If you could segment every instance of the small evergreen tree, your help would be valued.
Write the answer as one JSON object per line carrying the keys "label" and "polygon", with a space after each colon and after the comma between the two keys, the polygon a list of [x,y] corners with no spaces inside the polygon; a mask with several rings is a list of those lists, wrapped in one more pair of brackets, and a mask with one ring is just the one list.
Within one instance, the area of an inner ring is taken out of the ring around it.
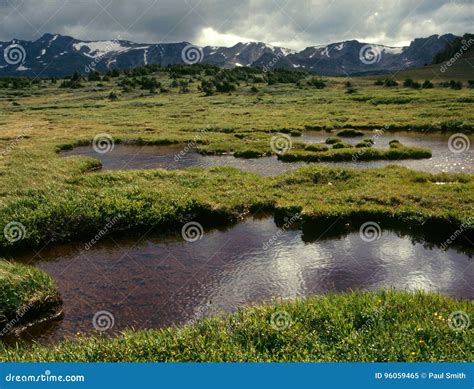
{"label": "small evergreen tree", "polygon": [[88,77],[88,81],[101,81],[101,77],[100,73],[96,71],[93,71],[89,73]]}
{"label": "small evergreen tree", "polygon": [[430,89],[434,87],[433,83],[431,81],[427,80],[425,80],[422,85],[422,88],[426,89]]}

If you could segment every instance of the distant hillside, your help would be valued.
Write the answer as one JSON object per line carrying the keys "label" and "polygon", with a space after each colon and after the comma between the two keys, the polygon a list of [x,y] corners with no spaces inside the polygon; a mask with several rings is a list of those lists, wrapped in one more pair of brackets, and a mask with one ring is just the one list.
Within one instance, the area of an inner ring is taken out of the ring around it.
{"label": "distant hillside", "polygon": [[474,34],[464,34],[463,37],[456,37],[452,42],[447,45],[445,49],[441,51],[437,54],[434,57],[433,63],[435,64],[444,62],[456,57],[457,55],[469,57],[472,54],[474,46]]}
{"label": "distant hillside", "polygon": [[162,65],[199,62],[228,67],[241,66],[245,67],[260,66],[269,69],[281,68],[303,70],[318,74],[340,76],[348,75],[392,73],[401,70],[419,67],[431,63],[436,55],[461,38],[451,34],[435,35],[425,38],[417,38],[407,47],[394,47],[360,42],[355,40],[333,43],[328,45],[307,47],[299,52],[266,44],[262,42],[239,43],[231,47],[222,47],[208,46],[200,48],[192,45],[188,42],[147,44],[138,43],[122,40],[100,41],[83,41],[67,36],[56,34],[46,34],[34,41],[13,40],[8,42],[0,42],[0,49],[4,55],[0,56],[0,76],[15,75],[49,77],[59,77],[69,75],[76,71],[83,74],[95,70],[103,72],[116,68],[120,69],[131,68],[148,64],[158,64]]}
{"label": "distant hillside", "polygon": [[398,79],[411,78],[415,80],[432,80],[447,81],[452,79],[461,81],[474,80],[474,34],[466,34],[462,37],[457,38],[434,58],[434,63],[420,68],[407,70],[397,73],[395,77]]}

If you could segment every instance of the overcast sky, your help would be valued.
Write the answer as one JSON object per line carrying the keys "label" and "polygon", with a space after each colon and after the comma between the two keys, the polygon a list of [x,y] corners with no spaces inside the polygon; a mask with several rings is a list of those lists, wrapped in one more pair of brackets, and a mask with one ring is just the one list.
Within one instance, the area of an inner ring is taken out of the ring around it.
{"label": "overcast sky", "polygon": [[414,37],[424,37],[434,34],[471,32],[474,24],[474,0],[331,0],[113,0],[0,0],[0,40],[9,42],[12,38],[27,39],[36,39],[46,32],[63,34],[86,40],[106,40],[119,38],[139,42],[170,42],[187,41],[200,45],[219,45],[230,46],[240,41],[260,41],[293,49],[351,39],[395,46],[407,45]]}

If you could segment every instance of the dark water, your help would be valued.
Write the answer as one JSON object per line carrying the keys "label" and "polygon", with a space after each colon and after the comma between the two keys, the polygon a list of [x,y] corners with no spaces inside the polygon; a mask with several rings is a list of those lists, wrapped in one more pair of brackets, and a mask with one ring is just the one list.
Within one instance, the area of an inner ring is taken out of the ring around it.
{"label": "dark water", "polygon": [[[181,145],[165,146],[147,146],[115,145],[113,150],[103,154],[96,153],[91,146],[78,147],[73,150],[62,153],[63,156],[80,155],[93,157],[102,161],[104,170],[151,169],[155,168],[174,169],[182,169],[190,167],[232,166],[245,171],[267,176],[280,174],[297,168],[305,164],[304,162],[288,163],[281,162],[275,157],[267,157],[255,159],[248,159],[236,158],[231,155],[217,156],[204,156],[192,150],[176,159],[176,155],[183,151],[185,146]],[[403,144],[408,146],[425,147],[432,149],[433,157],[429,159],[415,160],[343,162],[326,162],[325,165],[364,168],[372,168],[395,164],[426,172],[455,172],[474,173],[474,152],[472,148],[460,153],[455,153],[449,150],[448,145],[449,135],[434,135],[412,134],[404,132],[398,132],[393,134],[387,133],[375,138],[375,147],[388,148],[388,142],[393,139],[398,139]],[[323,143],[331,134],[323,132],[305,132],[301,137],[293,138],[294,140],[309,143]],[[345,141],[354,144],[373,135],[370,131],[364,137],[350,138],[344,138]]]}
{"label": "dark water", "polygon": [[155,169],[157,168],[170,169],[183,169],[191,167],[199,167],[206,168],[218,166],[231,166],[244,171],[266,176],[276,175],[288,171],[295,169],[305,164],[301,162],[293,164],[284,163],[278,160],[277,157],[270,157],[251,159],[236,158],[231,155],[209,156],[202,155],[192,150],[183,155],[176,161],[175,156],[182,152],[184,145],[157,146],[115,145],[112,151],[102,154],[96,153],[91,146],[82,146],[66,152],[62,153],[64,156],[79,155],[92,157],[100,160],[103,165],[103,170]]}
{"label": "dark water", "polygon": [[[83,244],[58,247],[21,260],[35,265],[49,273],[57,282],[64,301],[64,319],[28,330],[23,337],[44,342],[48,342],[75,337],[76,333],[94,333],[93,318],[95,313],[104,310],[113,314],[115,326],[106,333],[113,333],[131,327],[138,329],[163,327],[183,323],[220,312],[229,312],[246,305],[283,298],[292,298],[351,289],[376,289],[380,288],[423,289],[461,298],[474,298],[474,264],[468,255],[451,248],[444,251],[439,248],[413,242],[409,236],[400,236],[393,232],[383,231],[379,238],[372,242],[363,241],[358,232],[324,240],[303,241],[301,231],[294,229],[282,230],[269,218],[253,218],[223,230],[205,231],[202,239],[192,242],[184,241],[181,235],[122,239],[104,239],[85,252]],[[272,243],[268,243],[274,235],[279,236]]]}

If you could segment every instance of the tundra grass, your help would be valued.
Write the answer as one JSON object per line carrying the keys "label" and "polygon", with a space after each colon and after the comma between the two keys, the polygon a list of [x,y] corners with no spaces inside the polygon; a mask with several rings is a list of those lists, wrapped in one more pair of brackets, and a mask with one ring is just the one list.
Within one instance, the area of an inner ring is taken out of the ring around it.
{"label": "tundra grass", "polygon": [[[473,91],[465,88],[459,91],[436,88],[423,90],[375,87],[372,79],[356,79],[358,93],[345,94],[344,78],[327,79],[327,88],[318,90],[290,85],[258,85],[259,93],[252,93],[249,85],[242,84],[232,95],[223,94],[207,97],[197,90],[197,82],[190,84],[190,93],[181,94],[170,86],[171,80],[164,78],[160,82],[171,92],[156,94],[140,91],[118,92],[118,101],[108,101],[109,92],[118,89],[114,81],[100,85],[88,82],[82,90],[65,90],[53,85],[21,91],[0,90],[0,231],[11,222],[21,223],[25,230],[18,241],[0,233],[0,254],[7,252],[14,256],[18,249],[29,249],[85,237],[90,239],[114,218],[113,231],[140,228],[177,228],[190,219],[212,222],[229,223],[248,213],[264,209],[276,212],[300,212],[305,220],[341,220],[349,222],[355,219],[395,221],[408,227],[436,225],[450,235],[462,225],[470,225],[474,214],[473,175],[425,174],[398,167],[369,170],[341,169],[313,165],[276,177],[261,177],[229,168],[189,169],[182,171],[161,170],[89,173],[101,165],[97,159],[82,157],[61,158],[57,150],[90,143],[97,134],[108,134],[115,141],[156,144],[180,143],[206,153],[233,152],[242,157],[254,157],[271,153],[271,138],[280,132],[296,135],[310,129],[326,130],[330,136],[345,128],[395,130],[399,129],[428,132],[442,131],[471,133],[474,125]],[[29,301],[39,301],[55,294],[52,281],[42,273],[16,265],[4,264],[2,274],[0,304],[10,317]],[[266,353],[260,354],[241,353],[241,358],[267,358]],[[83,353],[87,353],[88,345],[107,341],[98,340],[84,343]],[[317,146],[307,146],[306,153],[318,154]],[[149,333],[129,334],[129,338],[139,339]],[[348,153],[345,149],[330,149],[330,153]],[[298,360],[308,356],[296,353],[291,357]],[[21,271],[25,274],[26,283],[19,282]],[[457,351],[450,350],[449,357],[458,358]],[[405,152],[401,146],[391,153]],[[368,148],[363,155],[377,152]],[[239,360],[238,351],[231,357]],[[375,351],[366,350],[372,357]],[[440,350],[435,356],[443,357]]]}
{"label": "tundra grass", "polygon": [[472,361],[474,357],[473,337],[474,327],[454,327],[449,317],[456,312],[472,318],[474,311],[472,302],[455,300],[435,294],[386,291],[372,292],[353,292],[308,298],[303,300],[277,302],[267,305],[245,308],[230,316],[215,317],[179,328],[169,328],[161,330],[127,331],[115,338],[101,337],[86,337],[47,347],[41,346],[0,349],[0,361],[236,361],[253,361],[257,362],[274,361],[355,361],[360,362],[415,361]]}
{"label": "tundra grass", "polygon": [[28,320],[37,319],[43,314],[51,313],[51,310],[58,307],[60,300],[54,281],[45,273],[35,268],[20,264],[8,262],[0,259],[0,336],[6,334],[15,328],[28,323]]}
{"label": "tundra grass", "polygon": [[[207,97],[197,90],[198,81],[190,85],[190,93],[180,94],[177,89],[170,86],[171,80],[161,75],[159,80],[171,92],[154,94],[142,91],[128,92],[119,92],[114,82],[105,83],[102,88],[91,82],[79,90],[69,90],[51,86],[39,90],[35,85],[30,92],[19,92],[12,96],[0,89],[2,120],[9,127],[30,121],[37,131],[41,129],[54,132],[57,137],[69,139],[68,134],[91,137],[99,128],[118,136],[178,136],[181,131],[207,127],[249,132],[286,129],[301,130],[308,128],[325,129],[360,128],[382,128],[457,131],[461,130],[472,131],[474,119],[471,107],[474,90],[466,88],[458,91],[437,87],[433,89],[416,90],[400,87],[390,88],[374,86],[373,79],[354,78],[359,93],[349,95],[345,93],[344,78],[328,78],[328,87],[324,89],[300,88],[292,84],[258,85],[260,92],[255,94],[249,92],[250,86],[243,84],[232,94],[219,94]],[[120,98],[116,101],[108,101],[110,90],[116,90]],[[408,101],[401,110],[398,103],[402,97]],[[233,133],[224,133],[224,138],[231,138]]]}
{"label": "tundra grass", "polygon": [[[121,229],[178,223],[188,214],[212,213],[232,217],[260,207],[301,209],[308,217],[346,217],[358,212],[373,217],[382,213],[396,218],[421,221],[433,218],[450,222],[444,228],[449,229],[473,216],[472,177],[454,175],[442,180],[453,183],[442,187],[433,184],[438,178],[397,168],[361,172],[311,166],[296,173],[274,178],[263,178],[229,169],[188,170],[179,172],[152,171],[142,172],[87,173],[99,166],[98,160],[84,157],[61,157],[57,150],[91,142],[97,134],[108,134],[117,142],[161,144],[179,143],[210,154],[232,152],[243,157],[255,157],[271,153],[271,138],[278,132],[304,131],[308,128],[323,128],[336,134],[339,128],[409,128],[428,131],[443,130],[469,132],[474,123],[473,111],[467,102],[474,92],[467,89],[457,91],[441,89],[419,90],[377,87],[370,80],[360,79],[359,93],[349,96],[344,92],[343,79],[329,79],[327,88],[320,90],[299,88],[294,85],[261,86],[257,95],[249,93],[243,83],[234,94],[204,97],[193,82],[190,93],[181,94],[169,86],[171,80],[161,79],[170,92],[157,94],[142,92],[121,93],[117,102],[106,99],[115,84],[107,82],[103,88],[89,82],[84,89],[70,91],[51,86],[46,88],[0,95],[0,228],[12,221],[23,223],[26,233],[22,240],[11,243],[0,233],[0,254],[3,249],[65,241],[84,235],[92,235],[112,218],[121,215],[115,228]],[[327,153],[331,160],[352,159],[355,152],[358,160],[380,157],[377,149],[338,149],[321,152],[324,146],[306,145],[307,149],[296,151],[310,157]],[[384,152],[389,159],[427,157],[430,151],[399,147]],[[369,102],[373,98],[394,99],[400,96],[409,96],[412,101],[401,110],[394,104],[376,105]],[[327,180],[328,184],[322,186],[314,176],[347,178]]]}
{"label": "tundra grass", "polygon": [[352,129],[345,129],[338,132],[337,131],[337,136],[340,137],[354,137],[363,136],[364,134],[363,132]]}
{"label": "tundra grass", "polygon": [[387,149],[370,148],[372,147],[365,142],[361,152],[361,147],[354,148],[352,145],[340,142],[334,144],[332,149],[328,150],[323,149],[315,150],[312,144],[303,150],[299,149],[293,149],[277,157],[282,161],[287,162],[303,161],[310,162],[358,161],[381,160],[423,159],[430,158],[432,154],[430,149],[417,147],[408,147],[401,145]]}
{"label": "tundra grass", "polygon": [[[348,220],[358,215],[374,221],[380,218],[392,219],[408,226],[423,224],[430,220],[440,222],[442,231],[451,233],[463,223],[469,225],[474,215],[474,179],[472,175],[456,174],[432,174],[417,172],[401,167],[392,166],[379,169],[358,170],[307,165],[294,172],[274,177],[262,177],[227,167],[206,169],[130,171],[82,174],[78,173],[61,184],[44,189],[16,190],[16,197],[0,210],[0,219],[6,224],[13,221],[23,224],[25,231],[23,239],[13,242],[8,241],[4,235],[0,234],[0,246],[3,250],[34,246],[86,237],[91,238],[112,219],[116,219],[112,230],[155,227],[162,228],[180,228],[185,220],[200,220],[205,225],[212,219],[225,224],[236,220],[242,215],[260,210],[297,210],[306,219],[338,218]],[[78,168],[86,166],[82,157],[74,157],[67,163]],[[438,181],[449,185],[435,185]]]}
{"label": "tundra grass", "polygon": [[[142,92],[119,93],[118,101],[108,101],[108,94],[117,87],[111,81],[102,87],[89,83],[80,90],[69,90],[51,86],[41,89],[34,85],[30,91],[12,91],[0,90],[0,208],[32,190],[48,191],[62,186],[76,174],[86,171],[95,163],[84,159],[72,161],[59,158],[56,152],[59,146],[87,144],[98,134],[108,134],[116,141],[132,141],[146,143],[173,143],[192,144],[203,153],[237,152],[244,156],[256,156],[271,152],[270,142],[275,133],[309,129],[323,129],[336,133],[340,128],[407,129],[429,132],[439,130],[455,132],[471,132],[474,124],[474,111],[471,104],[474,90],[465,88],[458,91],[436,88],[427,90],[375,87],[372,80],[357,79],[359,94],[349,95],[345,94],[344,79],[329,79],[327,88],[320,90],[299,88],[294,85],[260,85],[258,94],[251,94],[243,83],[233,95],[223,94],[206,97],[197,90],[197,82],[192,83],[190,93],[181,94],[170,86],[171,80],[164,78],[160,82],[171,92],[156,94]],[[401,96],[409,97],[411,102],[404,105],[402,110],[395,104],[371,104],[374,98],[390,101]]]}

